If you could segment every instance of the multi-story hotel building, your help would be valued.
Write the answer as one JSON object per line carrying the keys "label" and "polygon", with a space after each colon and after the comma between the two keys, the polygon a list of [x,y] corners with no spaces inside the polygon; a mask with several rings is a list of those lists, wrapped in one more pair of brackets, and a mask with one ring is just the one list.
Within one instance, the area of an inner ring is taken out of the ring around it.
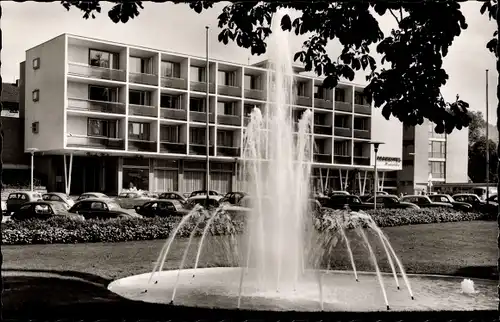
{"label": "multi-story hotel building", "polygon": [[434,131],[435,125],[427,120],[422,125],[415,127],[407,127],[403,129],[403,170],[398,172],[399,190],[406,193],[438,190],[448,184],[454,185],[468,183],[468,128],[453,131],[451,134],[439,134]]}
{"label": "multi-story hotel building", "polygon": [[[266,108],[272,108],[268,96],[271,74],[262,64],[240,65],[211,59],[207,71],[205,58],[186,55],[66,34],[57,37],[26,51],[26,60],[21,65],[21,86],[24,93],[25,149],[36,149],[36,171],[46,173],[48,189],[64,191],[68,182],[72,193],[87,191],[100,191],[113,194],[131,186],[150,191],[162,191],[173,190],[187,192],[204,188],[206,143],[205,128],[207,102],[205,77],[209,76],[209,152],[211,157],[210,178],[211,188],[223,193],[237,188],[235,171],[240,157],[245,127],[248,123],[250,111],[255,107],[267,114]],[[312,109],[313,114],[311,139],[317,147],[311,155],[314,177],[323,188],[371,191],[375,159],[371,141],[381,141],[377,163],[381,178],[396,180],[394,171],[402,169],[402,125],[396,120],[385,121],[379,110],[370,108],[362,94],[363,87],[351,84],[340,84],[333,90],[322,88],[322,79],[303,75],[301,68],[296,68],[295,105],[290,106],[290,114],[296,122],[305,109]],[[386,184],[385,188],[397,188],[394,182]]]}

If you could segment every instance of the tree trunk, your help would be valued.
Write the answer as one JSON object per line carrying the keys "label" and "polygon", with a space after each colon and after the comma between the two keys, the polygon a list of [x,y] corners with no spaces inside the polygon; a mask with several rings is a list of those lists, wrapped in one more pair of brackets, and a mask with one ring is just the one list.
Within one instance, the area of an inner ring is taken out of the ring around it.
{"label": "tree trunk", "polygon": [[[497,36],[496,59],[497,59],[496,65],[498,82],[497,85],[497,97],[498,101],[497,106],[497,130],[500,136],[500,3],[497,3],[496,14],[497,29],[499,33]],[[499,252],[497,263],[498,272],[500,272],[500,205],[499,207],[497,217],[497,223],[499,230],[497,238],[497,244]],[[497,185],[498,192],[500,190],[500,162],[498,162],[497,168],[497,172],[499,179]],[[500,142],[497,148],[497,158],[500,157]],[[498,296],[500,300],[500,281],[498,287]],[[499,303],[499,311],[500,309],[500,301]]]}

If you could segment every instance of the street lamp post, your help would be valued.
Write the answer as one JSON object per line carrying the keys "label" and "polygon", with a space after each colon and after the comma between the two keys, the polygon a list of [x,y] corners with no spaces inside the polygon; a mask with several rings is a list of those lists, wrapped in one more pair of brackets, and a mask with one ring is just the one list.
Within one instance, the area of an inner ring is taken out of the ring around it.
{"label": "street lamp post", "polygon": [[209,74],[210,76],[209,67],[209,28],[210,27],[206,26],[206,67],[205,71],[206,85],[206,139],[206,195],[206,207],[208,210],[209,204],[209,200],[210,192],[209,194],[210,184],[210,158],[209,154],[210,150],[209,120],[210,111],[209,106]]}
{"label": "street lamp post", "polygon": [[374,146],[374,155],[375,159],[374,164],[374,210],[378,209],[377,208],[377,203],[378,183],[378,179],[377,160],[377,156],[379,147],[381,144],[385,144],[382,142],[376,142],[374,141],[369,143]]}
{"label": "street lamp post", "polygon": [[34,154],[39,150],[36,148],[28,148],[30,149],[25,150],[31,154],[31,155],[30,178],[30,191],[33,192],[34,190]]}

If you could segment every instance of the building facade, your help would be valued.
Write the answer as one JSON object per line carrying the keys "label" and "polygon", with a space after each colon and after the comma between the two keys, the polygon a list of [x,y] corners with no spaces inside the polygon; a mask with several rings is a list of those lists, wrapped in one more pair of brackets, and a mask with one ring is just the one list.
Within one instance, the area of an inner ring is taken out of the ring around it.
{"label": "building facade", "polygon": [[410,194],[424,191],[429,192],[443,184],[462,184],[468,182],[468,127],[459,131],[455,130],[450,134],[439,134],[434,131],[435,125],[426,119],[422,125],[414,127],[408,127],[403,129],[403,170],[398,173],[398,177],[401,192]]}
{"label": "building facade", "polygon": [[[249,114],[255,106],[265,114],[270,107],[268,89],[271,84],[271,73],[261,65],[243,65],[211,60],[207,72],[205,59],[186,55],[67,34],[63,34],[26,51],[26,60],[21,65],[21,76],[25,94],[23,112],[25,122],[24,147],[37,149],[36,168],[46,173],[48,190],[71,191],[72,194],[87,191],[100,191],[113,194],[130,187],[152,191],[172,190],[186,192],[204,188],[206,147],[205,126],[207,104],[209,109],[209,125],[210,183],[212,189],[225,192],[237,189],[236,169],[240,159],[244,130],[249,121]],[[395,170],[402,170],[402,125],[396,120],[385,120],[378,109],[373,110],[362,95],[363,87],[351,84],[339,84],[335,90],[322,88],[322,79],[303,75],[301,68],[296,68],[295,104],[290,106],[291,117],[296,122],[305,110],[313,109],[311,141],[316,145],[311,157],[315,185],[322,189],[351,190],[359,193],[372,190],[375,159],[371,141],[381,141],[377,162],[381,187],[385,185],[385,189],[397,189]],[[209,80],[209,103],[206,102],[206,76]]]}

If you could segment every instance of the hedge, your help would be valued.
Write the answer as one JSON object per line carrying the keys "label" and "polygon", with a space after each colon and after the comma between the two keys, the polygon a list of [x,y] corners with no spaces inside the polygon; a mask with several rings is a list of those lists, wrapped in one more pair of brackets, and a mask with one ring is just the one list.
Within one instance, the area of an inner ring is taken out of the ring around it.
{"label": "hedge", "polygon": [[[179,223],[180,219],[175,217],[165,218],[150,218],[116,219],[104,221],[97,220],[77,221],[65,218],[53,218],[45,220],[10,221],[1,224],[2,242],[5,245],[66,243],[116,242],[161,239],[166,239]],[[375,211],[368,211],[377,225],[381,227],[435,223],[478,220],[492,220],[494,216],[477,213],[468,213],[447,209],[426,209],[418,210],[396,209],[384,209]],[[215,220],[210,228],[210,233],[216,235],[242,232],[244,228],[244,216],[231,216],[224,214]],[[316,229],[323,230],[331,228],[332,222],[331,218],[338,217],[348,218],[349,212],[322,208],[322,212],[314,214]],[[195,235],[199,236],[203,231],[206,221],[199,221],[199,216],[194,216],[178,232],[179,237],[188,237],[199,222]]]}

